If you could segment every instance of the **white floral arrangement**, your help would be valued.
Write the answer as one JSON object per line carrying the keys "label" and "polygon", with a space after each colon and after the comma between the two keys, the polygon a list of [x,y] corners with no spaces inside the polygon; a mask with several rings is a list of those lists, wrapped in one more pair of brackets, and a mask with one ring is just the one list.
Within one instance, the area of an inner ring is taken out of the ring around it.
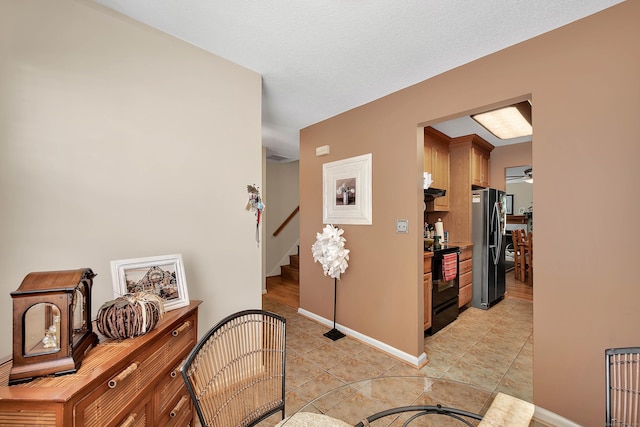
{"label": "white floral arrangement", "polygon": [[316,241],[312,246],[312,251],[315,262],[319,262],[322,266],[325,276],[328,275],[335,279],[340,279],[340,274],[344,273],[348,266],[349,254],[350,250],[344,248],[346,240],[342,235],[345,231],[327,223],[322,233],[317,233]]}

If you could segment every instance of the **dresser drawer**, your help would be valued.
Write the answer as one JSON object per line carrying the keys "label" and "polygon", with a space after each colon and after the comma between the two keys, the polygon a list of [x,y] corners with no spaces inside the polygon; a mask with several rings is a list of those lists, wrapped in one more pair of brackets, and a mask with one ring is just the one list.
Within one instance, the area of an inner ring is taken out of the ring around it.
{"label": "dresser drawer", "polygon": [[140,394],[153,392],[152,386],[158,377],[184,358],[195,342],[195,319],[190,317],[175,328],[169,330],[155,342],[149,351],[142,352],[133,357],[109,379],[99,386],[76,405],[74,409],[76,416],[76,425],[93,426],[100,427],[110,425],[133,405]]}
{"label": "dresser drawer", "polygon": [[186,415],[190,420],[192,409],[191,400],[186,387],[185,383],[179,370],[185,360],[183,358],[173,369],[165,374],[156,387],[154,395],[155,403],[155,412],[158,419],[158,426],[169,425],[187,425],[185,424],[175,424],[176,420],[183,419]]}
{"label": "dresser drawer", "polygon": [[141,405],[132,410],[131,412],[126,414],[117,424],[116,422],[116,426],[121,427],[143,427],[148,426],[148,418],[147,413],[149,409],[148,400]]}
{"label": "dresser drawer", "polygon": [[[119,418],[123,412],[127,413],[132,411],[131,407],[135,402],[139,394],[143,392],[144,388],[153,383],[153,380],[157,373],[165,367],[165,358],[163,352],[154,352],[148,355],[142,355],[134,361],[130,362],[121,369],[111,378],[102,384],[77,404],[74,409],[76,416],[76,426],[93,426],[100,427],[110,425],[115,420]],[[171,337],[167,336],[164,341]]]}
{"label": "dresser drawer", "polygon": [[168,402],[171,403],[169,409],[166,413],[156,414],[156,423],[154,427],[161,427],[170,426],[183,427],[188,425],[191,423],[193,416],[193,406],[190,397],[185,387],[182,393],[176,396]]}

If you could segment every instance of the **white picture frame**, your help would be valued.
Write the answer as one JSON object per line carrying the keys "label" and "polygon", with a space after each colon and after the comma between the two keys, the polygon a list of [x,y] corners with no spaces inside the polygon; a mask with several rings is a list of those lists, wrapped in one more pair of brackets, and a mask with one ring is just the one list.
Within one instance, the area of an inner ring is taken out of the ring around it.
{"label": "white picture frame", "polygon": [[116,298],[126,294],[144,291],[153,293],[163,298],[165,311],[187,306],[190,302],[181,253],[172,255],[158,256],[110,261],[114,294]]}
{"label": "white picture frame", "polygon": [[339,224],[372,225],[372,153],[323,164],[323,224]]}

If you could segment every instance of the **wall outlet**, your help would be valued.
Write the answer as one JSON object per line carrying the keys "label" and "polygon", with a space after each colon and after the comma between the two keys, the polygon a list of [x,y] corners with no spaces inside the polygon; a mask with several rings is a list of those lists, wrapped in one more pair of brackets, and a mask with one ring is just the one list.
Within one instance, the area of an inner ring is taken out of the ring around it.
{"label": "wall outlet", "polygon": [[408,220],[404,219],[397,219],[396,222],[396,232],[399,233],[408,233]]}

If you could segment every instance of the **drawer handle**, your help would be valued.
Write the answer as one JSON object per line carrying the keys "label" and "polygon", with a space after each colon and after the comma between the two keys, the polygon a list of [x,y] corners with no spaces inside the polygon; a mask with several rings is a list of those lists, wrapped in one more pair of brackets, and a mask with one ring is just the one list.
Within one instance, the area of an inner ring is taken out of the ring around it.
{"label": "drawer handle", "polygon": [[138,366],[138,363],[134,362],[128,367],[118,375],[114,378],[110,380],[108,384],[109,388],[115,388],[119,382],[123,381],[125,379],[132,373],[137,370]]}
{"label": "drawer handle", "polygon": [[179,362],[170,373],[171,378],[175,378],[179,376],[179,373],[181,368],[185,361],[186,360],[183,360]]}
{"label": "drawer handle", "polygon": [[172,334],[175,337],[179,335],[182,332],[189,328],[191,324],[190,321],[186,321],[178,328],[173,331]]}
{"label": "drawer handle", "polygon": [[175,417],[186,403],[189,401],[190,397],[186,395],[183,395],[182,397],[170,413],[170,417]]}
{"label": "drawer handle", "polygon": [[128,427],[133,426],[136,421],[137,414],[135,413],[133,413],[125,420],[120,425],[120,427]]}

